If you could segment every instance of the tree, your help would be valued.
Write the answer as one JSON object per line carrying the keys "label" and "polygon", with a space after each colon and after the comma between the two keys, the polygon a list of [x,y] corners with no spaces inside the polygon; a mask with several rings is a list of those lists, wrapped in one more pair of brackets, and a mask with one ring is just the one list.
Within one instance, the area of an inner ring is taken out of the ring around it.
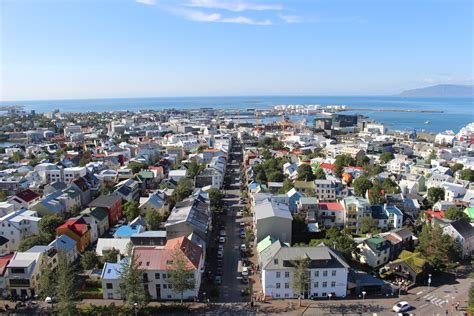
{"label": "tree", "polygon": [[436,187],[432,187],[428,189],[428,200],[433,204],[441,200],[444,200],[445,196],[445,190],[442,188]]}
{"label": "tree", "polygon": [[93,269],[98,266],[99,260],[95,252],[96,251],[85,251],[82,256],[80,260],[81,265],[84,270],[89,270]]}
{"label": "tree", "polygon": [[17,163],[23,159],[24,157],[19,151],[15,151],[17,152],[14,152],[11,158],[11,161]]}
{"label": "tree", "polygon": [[468,311],[472,312],[470,313],[474,312],[474,285],[472,282],[469,291],[468,307]]}
{"label": "tree", "polygon": [[445,213],[445,217],[448,219],[452,220],[456,220],[467,216],[464,212],[456,207],[452,206],[449,206]]}
{"label": "tree", "polygon": [[52,240],[53,240],[55,235],[56,235],[56,230],[63,222],[63,218],[58,214],[48,214],[44,216],[43,216],[39,222],[39,230],[40,234],[43,234],[47,236]]}
{"label": "tree", "polygon": [[385,193],[391,194],[400,193],[400,189],[399,187],[394,181],[389,178],[385,178],[383,181],[381,186]]}
{"label": "tree", "polygon": [[267,177],[265,171],[262,169],[258,171],[256,177],[254,178],[258,181],[256,182],[262,183],[266,183],[267,181]]}
{"label": "tree", "polygon": [[323,168],[317,168],[314,174],[315,178],[321,180],[322,180],[326,179],[326,175],[322,169]]}
{"label": "tree", "polygon": [[151,210],[146,213],[145,218],[147,225],[148,230],[159,230],[160,227],[162,222],[162,217],[158,211],[156,210]]}
{"label": "tree", "polygon": [[43,234],[33,234],[21,240],[18,250],[23,252],[26,251],[34,246],[41,245],[47,245],[52,241],[48,239],[50,237]]}
{"label": "tree", "polygon": [[213,188],[209,190],[208,189],[209,198],[211,207],[218,208],[220,208],[222,205],[223,194],[222,193],[219,189]]}
{"label": "tree", "polygon": [[143,270],[139,267],[138,262],[139,259],[138,256],[132,254],[131,246],[128,251],[128,260],[123,260],[120,269],[120,291],[122,295],[125,299],[125,303],[128,308],[133,308],[135,303],[141,308],[145,306],[148,302],[148,296],[144,289],[143,278]]}
{"label": "tree", "polygon": [[374,185],[369,189],[368,194],[368,198],[371,204],[382,204],[386,201],[382,187],[379,184],[377,180]]}
{"label": "tree", "polygon": [[460,178],[467,181],[474,182],[474,171],[470,169],[463,169],[460,173]]}
{"label": "tree", "polygon": [[433,266],[435,270],[440,271],[444,270],[455,262],[460,258],[461,250],[459,245],[451,236],[444,234],[442,228],[437,224],[433,225],[429,224],[424,224],[421,232],[419,235],[419,242],[417,247],[417,251],[421,252]]}
{"label": "tree", "polygon": [[310,258],[301,258],[296,261],[294,272],[293,275],[293,279],[292,286],[294,293],[298,294],[299,305],[301,308],[301,298],[303,294],[307,289],[309,281],[308,269],[310,262]]}
{"label": "tree", "polygon": [[176,203],[181,201],[185,198],[192,194],[193,189],[193,185],[191,181],[187,179],[183,178],[179,180],[176,188],[173,192],[172,196],[171,197],[175,204]]}
{"label": "tree", "polygon": [[249,227],[248,226],[245,230],[245,243],[248,245],[252,244],[251,243],[254,239],[254,235],[253,230]]}
{"label": "tree", "polygon": [[56,295],[58,303],[57,307],[59,315],[64,315],[71,316],[76,314],[76,295],[77,291],[76,286],[76,273],[71,264],[68,260],[66,254],[62,249],[58,253],[58,264],[56,273],[57,279]]}
{"label": "tree", "polygon": [[119,250],[112,248],[112,249],[103,251],[103,255],[101,259],[102,263],[107,263],[105,262],[112,263],[116,263],[118,262],[118,258],[120,254]]}
{"label": "tree", "polygon": [[361,233],[365,234],[366,233],[370,233],[374,234],[379,232],[378,226],[376,220],[369,216],[365,217],[364,217],[361,222],[361,227],[360,229]]}
{"label": "tree", "polygon": [[40,273],[37,282],[37,293],[41,299],[45,299],[47,297],[51,297],[55,296],[56,292],[56,285],[57,283],[55,279],[56,275],[51,269],[47,262],[47,258],[42,258],[40,268]]}
{"label": "tree", "polygon": [[464,167],[464,165],[460,163],[456,163],[450,167],[450,169],[453,175],[459,170],[462,170]]}
{"label": "tree", "polygon": [[362,175],[353,181],[353,185],[354,189],[356,195],[361,196],[363,197],[367,191],[368,190],[373,186],[371,181],[365,176]]}
{"label": "tree", "polygon": [[393,153],[389,152],[383,152],[379,157],[380,161],[385,162],[383,163],[388,163],[390,161],[394,159],[394,157]]}
{"label": "tree", "polygon": [[138,206],[138,202],[133,200],[126,202],[123,206],[124,214],[128,221],[131,221],[137,217],[140,213]]}
{"label": "tree", "polygon": [[312,167],[308,164],[302,164],[298,167],[297,171],[298,173],[298,180],[307,181],[314,181],[316,178],[312,170]]}
{"label": "tree", "polygon": [[432,151],[431,149],[430,154],[427,160],[426,159],[426,163],[430,164],[432,160],[437,158],[436,152],[433,149]]}
{"label": "tree", "polygon": [[200,166],[199,165],[196,161],[195,159],[192,159],[188,166],[188,173],[189,177],[193,178],[197,176],[200,170]]}
{"label": "tree", "polygon": [[131,169],[134,174],[140,172],[140,170],[148,168],[147,167],[147,165],[139,162],[133,161],[129,163],[127,167],[130,169]]}
{"label": "tree", "polygon": [[2,202],[6,201],[7,197],[7,196],[4,191],[0,191],[0,202]]}
{"label": "tree", "polygon": [[172,253],[172,261],[173,261],[168,281],[172,286],[172,291],[175,293],[180,293],[181,297],[181,305],[183,302],[184,291],[194,289],[195,285],[194,274],[193,270],[188,265],[188,261],[181,250],[178,249]]}
{"label": "tree", "polygon": [[284,181],[285,177],[283,173],[280,171],[271,171],[268,175],[267,179],[271,182],[280,182]]}
{"label": "tree", "polygon": [[293,185],[291,181],[287,179],[286,178],[283,182],[283,184],[282,188],[278,190],[279,195],[280,194],[284,194],[291,190],[293,187]]}

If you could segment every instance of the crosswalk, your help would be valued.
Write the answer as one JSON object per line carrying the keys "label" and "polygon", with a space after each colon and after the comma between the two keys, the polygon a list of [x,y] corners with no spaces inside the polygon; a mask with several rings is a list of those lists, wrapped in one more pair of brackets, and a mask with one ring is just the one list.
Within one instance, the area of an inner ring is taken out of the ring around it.
{"label": "crosswalk", "polygon": [[444,307],[442,306],[449,301],[446,300],[433,295],[428,294],[423,297],[423,299],[424,299],[430,303],[434,305],[440,307]]}

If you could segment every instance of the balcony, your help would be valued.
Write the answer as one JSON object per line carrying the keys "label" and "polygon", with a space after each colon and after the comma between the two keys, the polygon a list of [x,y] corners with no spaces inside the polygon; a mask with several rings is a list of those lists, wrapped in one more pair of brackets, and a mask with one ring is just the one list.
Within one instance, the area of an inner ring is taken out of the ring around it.
{"label": "balcony", "polygon": [[30,280],[28,279],[10,279],[9,282],[9,286],[12,287],[22,287],[29,288],[30,286]]}

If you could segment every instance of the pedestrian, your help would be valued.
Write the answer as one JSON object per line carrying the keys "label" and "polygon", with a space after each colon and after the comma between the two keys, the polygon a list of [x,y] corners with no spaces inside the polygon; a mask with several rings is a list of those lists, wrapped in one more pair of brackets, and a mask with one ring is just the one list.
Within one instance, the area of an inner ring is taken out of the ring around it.
{"label": "pedestrian", "polygon": [[460,303],[459,300],[456,304],[455,308],[457,312],[459,309]]}

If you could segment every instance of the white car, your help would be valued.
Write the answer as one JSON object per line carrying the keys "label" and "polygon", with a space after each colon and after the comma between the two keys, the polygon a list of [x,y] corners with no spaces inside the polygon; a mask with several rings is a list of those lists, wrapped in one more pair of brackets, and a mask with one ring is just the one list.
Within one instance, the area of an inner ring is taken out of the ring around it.
{"label": "white car", "polygon": [[242,273],[242,277],[243,275],[244,277],[249,275],[248,267],[243,267],[242,271],[241,275]]}
{"label": "white car", "polygon": [[221,244],[219,244],[217,248],[219,252],[220,251],[223,251],[223,245]]}
{"label": "white car", "polygon": [[247,248],[245,244],[241,244],[240,249],[240,250],[244,252],[247,251]]}
{"label": "white car", "polygon": [[217,258],[223,258],[223,250],[219,250],[217,253]]}
{"label": "white car", "polygon": [[225,237],[219,237],[219,243],[225,243],[226,239]]}
{"label": "white car", "polygon": [[408,302],[406,301],[402,301],[393,306],[392,310],[395,312],[404,312],[410,309],[410,306]]}

